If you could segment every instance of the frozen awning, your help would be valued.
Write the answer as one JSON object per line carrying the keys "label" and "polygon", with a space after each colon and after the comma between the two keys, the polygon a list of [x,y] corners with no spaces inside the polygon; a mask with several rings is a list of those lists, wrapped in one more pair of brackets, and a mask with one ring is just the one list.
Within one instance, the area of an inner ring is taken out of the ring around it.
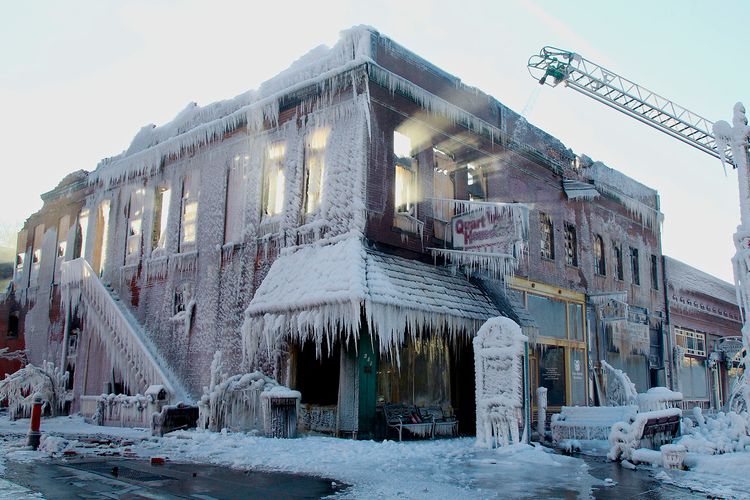
{"label": "frozen awning", "polygon": [[588,200],[594,199],[600,195],[599,191],[597,190],[595,186],[589,183],[577,180],[567,179],[563,179],[563,188],[568,199],[575,200],[581,199]]}
{"label": "frozen awning", "polygon": [[500,312],[487,295],[461,275],[455,275],[446,269],[364,248],[358,237],[333,244],[305,246],[292,253],[283,254],[273,264],[245,312],[243,331],[247,356],[252,358],[260,344],[272,348],[280,337],[291,337],[303,341],[311,338],[319,346],[325,342],[330,345],[333,339],[342,336],[358,335],[363,312],[370,329],[379,339],[381,353],[403,343],[405,334],[416,335],[425,330],[440,331],[452,336],[465,332],[472,335],[488,318],[498,316]]}

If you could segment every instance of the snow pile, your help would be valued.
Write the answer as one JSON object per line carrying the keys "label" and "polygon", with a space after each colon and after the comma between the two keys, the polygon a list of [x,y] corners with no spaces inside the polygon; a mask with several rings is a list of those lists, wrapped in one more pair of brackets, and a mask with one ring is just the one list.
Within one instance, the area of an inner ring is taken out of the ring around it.
{"label": "snow pile", "polygon": [[44,361],[40,367],[29,364],[0,381],[0,402],[7,401],[10,418],[17,418],[30,415],[35,396],[39,395],[43,402],[43,411],[49,410],[52,416],[57,416],[63,412],[66,403],[72,400],[73,394],[67,388],[69,373],[58,368],[51,362]]}
{"label": "snow pile", "polygon": [[704,454],[719,454],[743,451],[750,451],[750,419],[747,413],[739,414],[732,412],[726,413],[720,412],[714,416],[704,416],[700,408],[696,406],[693,410],[693,419],[683,419],[683,436],[678,443],[685,446],[689,452]]}
{"label": "snow pile", "polygon": [[630,406],[576,407],[563,406],[560,413],[552,416],[551,425],[553,439],[557,444],[569,440],[580,440],[608,440],[613,424],[623,421],[629,422],[634,420],[639,408],[630,404]]}
{"label": "snow pile", "polygon": [[638,407],[640,411],[653,411],[660,410],[677,406],[682,401],[683,397],[682,393],[670,390],[665,387],[654,387],[649,389],[646,393],[641,393],[637,394]]}
{"label": "snow pile", "polygon": [[223,372],[222,357],[222,351],[216,351],[211,366],[210,386],[203,389],[204,393],[198,404],[199,410],[198,427],[216,432],[225,429],[233,431],[256,431],[265,429],[269,403],[264,396],[293,398],[300,399],[300,393],[279,385],[276,381],[258,372],[240,374],[229,377]]}
{"label": "snow pile", "polygon": [[613,367],[604,360],[601,360],[602,367],[604,368],[606,376],[607,400],[608,405],[613,406],[632,405],[636,405],[638,400],[638,394],[635,386],[629,378],[626,373]]}
{"label": "snow pile", "polygon": [[527,339],[521,332],[520,326],[510,319],[503,317],[496,317],[488,320],[479,330],[473,341],[476,373],[477,435],[476,442],[478,447],[493,448],[520,443],[519,428],[526,425],[522,418],[523,404],[523,377],[522,368],[525,346]]}
{"label": "snow pile", "polygon": [[682,411],[678,408],[671,408],[662,410],[645,412],[640,412],[633,418],[628,421],[617,422],[613,425],[609,436],[610,450],[606,456],[611,460],[633,460],[633,453],[641,447],[641,442],[644,437],[644,429],[649,420],[656,421],[660,419],[668,419],[676,417],[681,417]]}

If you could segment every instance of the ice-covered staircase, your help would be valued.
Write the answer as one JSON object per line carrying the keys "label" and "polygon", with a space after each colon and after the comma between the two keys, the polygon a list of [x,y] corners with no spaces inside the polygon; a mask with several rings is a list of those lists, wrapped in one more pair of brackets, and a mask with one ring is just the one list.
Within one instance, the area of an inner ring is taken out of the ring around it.
{"label": "ice-covered staircase", "polygon": [[64,262],[62,268],[62,296],[64,306],[73,309],[79,304],[83,304],[84,328],[97,337],[105,347],[112,366],[123,375],[132,391],[143,393],[150,385],[162,385],[166,389],[170,403],[189,402],[191,398],[143,330],[139,323],[113,290],[102,282],[86,260],[81,258]]}

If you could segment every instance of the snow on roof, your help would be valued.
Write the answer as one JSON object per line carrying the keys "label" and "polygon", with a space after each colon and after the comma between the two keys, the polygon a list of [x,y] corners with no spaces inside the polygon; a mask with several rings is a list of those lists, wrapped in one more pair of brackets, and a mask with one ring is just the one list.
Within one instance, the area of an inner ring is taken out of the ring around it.
{"label": "snow on roof", "polygon": [[318,46],[296,61],[287,69],[262,84],[258,90],[245,92],[231,99],[215,102],[202,108],[192,101],[171,121],[161,126],[150,124],[143,127],[136,135],[127,150],[118,155],[101,161],[91,179],[106,182],[154,170],[159,167],[164,158],[180,156],[214,140],[221,139],[224,134],[246,125],[259,129],[266,120],[274,124],[278,121],[279,99],[287,94],[311,85],[318,85],[321,92],[331,92],[330,80],[340,74],[371,60],[371,36],[375,29],[365,26],[356,26],[341,32],[340,40],[331,48]]}
{"label": "snow on roof", "polygon": [[309,245],[284,254],[276,260],[246,310],[243,332],[247,357],[252,360],[261,344],[272,351],[279,336],[291,336],[303,341],[310,338],[315,341],[319,350],[324,339],[330,347],[334,338],[341,336],[358,336],[362,306],[371,329],[379,338],[381,352],[387,352],[404,341],[405,333],[416,335],[424,329],[444,330],[452,337],[464,331],[474,332],[486,319],[500,314],[488,297],[466,279],[443,268],[366,249],[359,238],[348,238],[329,245]]}
{"label": "snow on roof", "polygon": [[675,290],[679,290],[685,292],[697,293],[721,300],[736,305],[738,304],[735,286],[727,282],[671,257],[665,256],[667,281]]}

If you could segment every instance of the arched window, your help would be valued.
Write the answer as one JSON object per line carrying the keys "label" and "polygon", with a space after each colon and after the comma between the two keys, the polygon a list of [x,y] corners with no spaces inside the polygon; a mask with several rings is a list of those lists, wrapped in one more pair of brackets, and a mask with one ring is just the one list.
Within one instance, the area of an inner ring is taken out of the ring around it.
{"label": "arched window", "polygon": [[594,240],[594,253],[595,269],[595,273],[602,276],[606,276],[606,266],[604,246],[603,240],[600,235],[595,235]]}

